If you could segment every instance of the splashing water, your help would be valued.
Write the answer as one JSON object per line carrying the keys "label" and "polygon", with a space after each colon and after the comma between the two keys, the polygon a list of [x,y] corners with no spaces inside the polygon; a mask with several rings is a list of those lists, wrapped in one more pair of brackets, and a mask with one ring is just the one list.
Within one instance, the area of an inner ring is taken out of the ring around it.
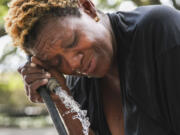
{"label": "splashing water", "polygon": [[73,97],[68,95],[67,92],[60,87],[57,87],[53,90],[55,90],[55,94],[59,96],[60,99],[63,103],[67,109],[71,109],[69,111],[65,112],[64,116],[65,115],[71,113],[75,113],[73,112],[78,113],[71,118],[74,119],[79,119],[80,123],[81,122],[83,130],[84,135],[88,135],[89,131],[90,121],[89,123],[89,118],[87,116],[87,110],[82,110],[81,111],[80,106],[73,98]]}

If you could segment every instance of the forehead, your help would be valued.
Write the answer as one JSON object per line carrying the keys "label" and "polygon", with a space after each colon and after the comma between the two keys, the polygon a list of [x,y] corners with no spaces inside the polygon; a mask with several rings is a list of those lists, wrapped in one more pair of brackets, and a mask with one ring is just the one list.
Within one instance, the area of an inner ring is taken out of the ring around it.
{"label": "forehead", "polygon": [[53,19],[47,22],[38,33],[37,39],[34,46],[30,51],[32,54],[33,55],[41,58],[41,60],[47,59],[47,52],[49,52],[55,49],[57,49],[55,45],[58,42],[56,41],[60,42],[69,38],[72,36],[73,32],[75,29],[72,28],[71,25],[69,25],[67,21],[64,20],[64,18],[61,18],[61,21]]}
{"label": "forehead", "polygon": [[[55,18],[49,18],[45,24],[46,25],[43,25],[41,30],[39,32],[36,43],[32,49],[31,50],[31,51],[33,55],[38,57],[42,60],[46,60],[49,57],[53,57],[47,55],[54,55],[51,53],[55,53],[54,50],[58,50],[57,46],[55,45],[58,41],[58,44],[61,44],[64,40],[64,42],[69,40],[73,35],[75,31],[79,31],[81,33],[87,33],[88,35],[88,31],[91,31],[93,26],[92,22],[91,18],[87,15],[83,13],[81,17],[70,16]],[[91,28],[87,27],[90,26],[91,26]]]}

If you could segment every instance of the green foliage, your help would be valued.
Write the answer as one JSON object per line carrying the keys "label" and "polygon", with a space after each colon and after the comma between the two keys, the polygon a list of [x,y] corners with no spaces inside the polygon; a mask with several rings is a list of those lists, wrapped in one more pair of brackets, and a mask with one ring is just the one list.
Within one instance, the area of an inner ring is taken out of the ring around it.
{"label": "green foliage", "polygon": [[16,108],[18,107],[20,108],[25,107],[25,106],[30,104],[30,103],[26,95],[25,96],[24,85],[23,83],[20,75],[16,73],[2,73],[4,74],[0,74],[0,105],[3,105],[8,106],[12,108]]}
{"label": "green foliage", "polygon": [[119,6],[122,1],[123,0],[98,0],[97,8],[98,7],[101,9],[114,9],[114,10]]}
{"label": "green foliage", "polygon": [[0,5],[0,24],[2,25],[4,21],[3,18],[7,12],[8,8],[4,6]]}
{"label": "green foliage", "polygon": [[[43,109],[39,111],[38,110],[36,115],[43,113],[43,115],[45,110],[44,105],[40,104],[35,104],[30,102],[27,97],[25,93],[24,86],[21,76],[17,73],[4,73],[0,74],[0,127],[12,127],[29,128],[34,127],[38,128],[48,126],[52,126],[52,122],[50,118],[46,116],[30,117],[23,117],[27,108],[27,106],[38,106],[42,108]],[[38,109],[34,107],[33,110],[37,110]],[[22,117],[17,117],[18,115]]]}
{"label": "green foliage", "polygon": [[11,0],[0,0],[0,5],[8,6],[7,5],[7,3]]}
{"label": "green foliage", "polygon": [[4,25],[2,24],[4,23],[3,18],[6,14],[8,9],[7,4],[9,1],[10,0],[0,0],[0,25]]}

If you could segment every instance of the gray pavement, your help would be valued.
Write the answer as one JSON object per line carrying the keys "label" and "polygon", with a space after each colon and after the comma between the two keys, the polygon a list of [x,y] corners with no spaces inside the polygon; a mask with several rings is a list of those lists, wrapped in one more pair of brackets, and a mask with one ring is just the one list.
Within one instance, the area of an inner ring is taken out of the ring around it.
{"label": "gray pavement", "polygon": [[55,128],[51,127],[52,128],[47,127],[49,128],[41,128],[33,129],[35,128],[31,129],[27,129],[11,128],[0,128],[0,135],[58,135]]}

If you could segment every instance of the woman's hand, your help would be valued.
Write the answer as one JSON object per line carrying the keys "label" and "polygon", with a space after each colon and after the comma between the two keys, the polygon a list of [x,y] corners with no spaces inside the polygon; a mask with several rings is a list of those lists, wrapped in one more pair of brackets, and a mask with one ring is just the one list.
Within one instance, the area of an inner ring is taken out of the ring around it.
{"label": "woman's hand", "polygon": [[[41,86],[43,86],[47,84],[48,83],[48,79],[52,78],[50,77],[56,78],[59,83],[60,83],[62,88],[68,92],[68,88],[66,85],[66,81],[63,75],[55,70],[50,68],[38,59],[37,58],[33,56],[32,58],[31,56],[31,62],[27,62],[24,66],[18,68],[18,72],[22,75],[24,82],[25,87],[27,96],[28,96],[31,101],[36,103],[38,102],[42,103],[43,101],[40,95],[37,91],[37,89]],[[59,100],[59,97],[53,93],[51,91],[51,96],[54,101]]]}
{"label": "woman's hand", "polygon": [[[41,62],[41,61],[34,57],[32,57],[31,60],[31,62],[27,63],[23,66],[18,69],[19,73],[23,76],[23,79],[25,84],[26,92],[32,102],[43,102],[37,90],[40,86],[46,85],[51,77],[56,79],[59,83],[60,84],[62,89],[66,90],[67,93],[71,96],[70,92],[67,86],[66,85],[66,81],[62,73],[59,72],[55,69],[47,67],[48,66]],[[73,112],[71,113],[66,114],[69,110],[59,98],[59,97],[52,92],[51,91],[51,96],[54,102],[55,103],[59,113],[60,113],[63,118],[66,125],[70,130],[69,129],[70,134],[75,135],[82,135],[82,128],[81,123],[78,119],[74,120],[73,117],[76,113]],[[89,134],[92,135],[94,134],[90,128]],[[45,68],[46,70],[46,71],[44,70]]]}
{"label": "woman's hand", "polygon": [[31,59],[31,62],[28,62],[23,66],[19,68],[18,67],[18,71],[22,76],[23,78],[26,91],[26,93],[29,98],[32,102],[43,102],[42,97],[41,99],[39,92],[38,94],[37,89],[41,86],[46,85],[48,82],[48,80],[51,76],[51,74],[47,72],[42,68],[40,68],[42,67],[36,64],[38,63],[33,63]]}

